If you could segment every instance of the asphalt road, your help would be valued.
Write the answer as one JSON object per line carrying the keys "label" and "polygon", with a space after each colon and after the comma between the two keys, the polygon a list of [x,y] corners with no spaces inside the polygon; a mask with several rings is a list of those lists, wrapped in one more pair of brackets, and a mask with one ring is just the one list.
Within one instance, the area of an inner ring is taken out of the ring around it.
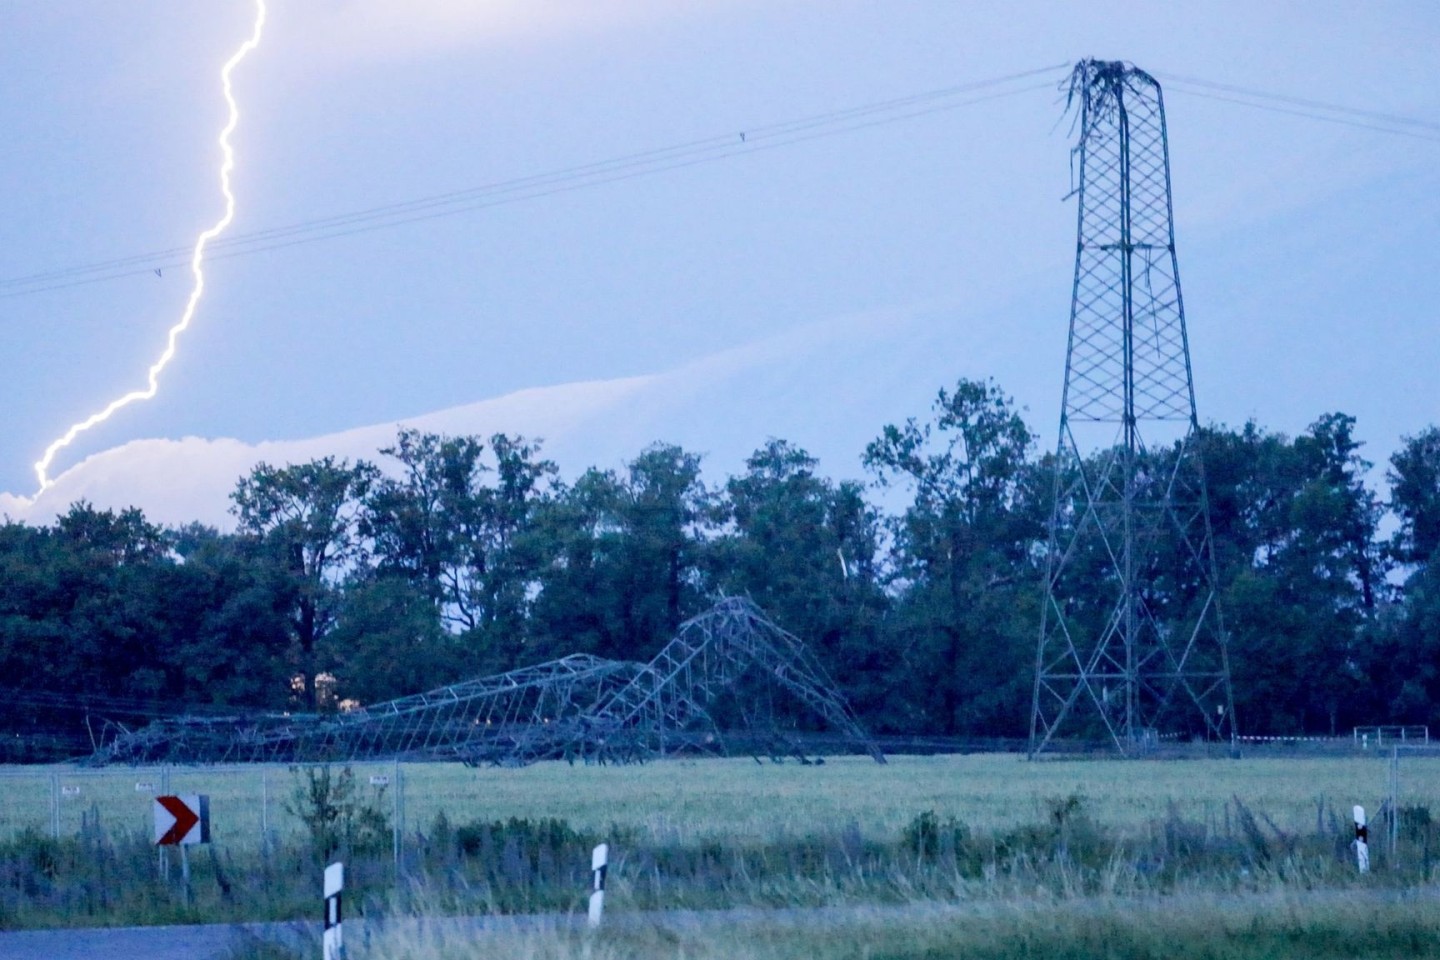
{"label": "asphalt road", "polygon": [[[0,960],[214,960],[248,939],[261,939],[300,947],[303,954],[319,956],[320,923],[293,922],[252,924],[60,929],[0,932]],[[392,921],[348,919],[343,923],[346,945],[365,945],[370,935],[393,930],[481,936],[487,933],[540,931],[583,926],[585,915],[540,914],[452,918],[410,918]],[[826,908],[811,910],[742,908],[712,911],[670,911],[606,916],[606,926],[618,927],[663,924],[669,927],[693,929],[766,921],[799,925],[835,922],[854,913],[853,908]],[[866,910],[914,911],[917,907],[870,908]]]}
{"label": "asphalt road", "polygon": [[[262,939],[300,947],[303,954],[319,957],[320,923],[293,922],[250,924],[58,929],[0,932],[0,960],[214,960],[248,939]],[[799,926],[835,923],[854,916],[858,910],[900,914],[950,912],[962,908],[940,905],[917,904],[908,906],[799,909],[742,908],[710,911],[683,910],[606,915],[607,927],[663,925],[672,929],[700,929],[761,922]],[[490,933],[550,930],[584,925],[584,914],[541,914],[453,918],[410,918],[392,921],[347,919],[343,925],[346,945],[362,946],[372,934],[393,930],[479,936]]]}

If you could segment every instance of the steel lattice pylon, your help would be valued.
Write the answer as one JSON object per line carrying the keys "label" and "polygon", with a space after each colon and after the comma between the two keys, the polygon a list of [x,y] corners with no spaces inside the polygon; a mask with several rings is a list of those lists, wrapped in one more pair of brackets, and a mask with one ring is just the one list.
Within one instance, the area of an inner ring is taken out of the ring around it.
{"label": "steel lattice pylon", "polygon": [[1106,739],[1129,755],[1163,735],[1192,735],[1233,742],[1235,731],[1225,636],[1217,598],[1215,559],[1174,239],[1166,125],[1160,85],[1145,72],[1125,63],[1088,60],[1077,64],[1070,81],[1070,103],[1079,107],[1078,239],[1045,587],[1036,665],[1030,740],[1032,757],[1061,735]]}
{"label": "steel lattice pylon", "polygon": [[177,718],[156,721],[136,731],[122,731],[92,757],[93,763],[331,762],[388,759],[459,760],[469,764],[523,765],[547,758],[630,763],[678,752],[725,754],[727,736],[711,714],[718,707],[739,724],[742,737],[772,746],[786,738],[763,708],[781,691],[816,716],[839,738],[885,762],[825,673],[797,638],[775,625],[752,602],[728,597],[685,624],[650,663],[615,661],[579,654],[382,703],[332,717],[267,715],[221,718]]}

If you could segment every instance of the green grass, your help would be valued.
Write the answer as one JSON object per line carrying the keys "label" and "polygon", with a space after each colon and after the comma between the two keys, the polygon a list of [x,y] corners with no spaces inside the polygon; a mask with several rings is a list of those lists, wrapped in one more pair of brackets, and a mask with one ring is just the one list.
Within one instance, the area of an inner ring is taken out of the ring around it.
{"label": "green grass", "polygon": [[[763,842],[854,822],[866,835],[898,832],[917,813],[931,808],[980,830],[1004,829],[1042,817],[1047,798],[1079,793],[1089,799],[1092,815],[1109,825],[1135,827],[1173,812],[1193,821],[1223,824],[1226,802],[1238,795],[1287,830],[1313,828],[1319,799],[1341,812],[1358,802],[1373,811],[1386,792],[1386,764],[1377,758],[1321,758],[1159,761],[1026,761],[1013,755],[897,757],[884,767],[864,758],[834,758],[822,766],[759,764],[747,758],[604,767],[547,763],[519,769],[471,769],[455,764],[404,765],[406,825],[422,830],[442,810],[453,820],[560,817],[585,831],[603,832],[615,824],[658,841],[691,843],[720,837],[733,842]],[[78,832],[83,814],[94,806],[107,824],[149,831],[152,790],[136,791],[137,782],[160,788],[165,775],[154,769],[1,768],[0,838],[28,827],[49,830],[52,770],[62,786],[79,786],[80,795],[60,798],[62,836]],[[234,847],[259,844],[262,820],[282,836],[297,827],[281,806],[295,779],[284,766],[231,768],[172,768],[168,774],[170,793],[209,793],[215,841]],[[1402,759],[1402,803],[1440,807],[1440,758]],[[356,776],[367,791],[371,774],[395,777],[392,765],[355,764]],[[383,802],[393,800],[393,784]]]}
{"label": "green grass", "polygon": [[[1378,902],[1374,914],[1345,913],[1350,890],[1398,896],[1435,891],[1440,830],[1413,817],[1397,863],[1376,839],[1374,874],[1358,879],[1347,847],[1350,804],[1378,805],[1387,783],[1386,764],[1372,758],[1026,762],[1012,755],[898,758],[883,767],[863,758],[836,758],[819,767],[734,760],[675,761],[636,767],[541,765],[512,771],[426,764],[404,767],[405,867],[397,878],[385,835],[346,857],[350,917],[583,911],[590,845],[602,839],[613,844],[609,908],[617,917],[667,909],[834,907],[859,910],[843,932],[750,924],[727,956],[983,957],[1140,958],[1363,957],[1440,955],[1432,923],[1404,903]],[[283,809],[299,774],[276,765],[268,768],[76,771],[11,769],[0,779],[0,927],[269,920],[313,917],[324,858],[309,847],[303,825]],[[190,893],[160,876],[149,839],[151,795],[167,778],[170,791],[210,794],[214,844],[193,850]],[[515,956],[690,956],[716,953],[701,933],[659,927],[613,932],[592,943],[560,936],[514,939]],[[1402,806],[1440,809],[1440,760],[1408,758],[1401,762]],[[393,766],[355,765],[359,793],[389,812],[394,798]],[[879,907],[959,904],[964,917],[941,910],[917,923],[899,923]],[[51,788],[79,783],[79,797],[62,797],[61,841],[48,837]],[[465,944],[431,944],[374,956],[469,957]],[[369,784],[371,774],[393,778],[383,791]],[[1263,915],[1246,913],[1251,900],[1268,904]],[[1164,952],[1178,943],[1198,945],[1195,952]],[[271,828],[270,844],[261,844],[261,819]],[[1320,910],[1313,890],[1331,898]]]}
{"label": "green grass", "polygon": [[[715,916],[698,923],[649,918],[637,923],[612,924],[593,935],[574,929],[481,935],[436,925],[422,932],[406,926],[362,941],[353,927],[348,942],[353,960],[568,960],[644,960],[682,957],[691,960],[946,960],[959,957],[986,960],[1403,960],[1435,956],[1440,949],[1440,917],[1434,898],[1393,902],[1284,895],[1249,899],[1191,897],[1184,900],[1068,901],[1019,900],[979,905],[916,904],[900,912],[872,908],[826,914],[818,921],[800,914],[763,919]],[[317,950],[283,951],[253,943],[236,949],[231,960],[296,960]]]}

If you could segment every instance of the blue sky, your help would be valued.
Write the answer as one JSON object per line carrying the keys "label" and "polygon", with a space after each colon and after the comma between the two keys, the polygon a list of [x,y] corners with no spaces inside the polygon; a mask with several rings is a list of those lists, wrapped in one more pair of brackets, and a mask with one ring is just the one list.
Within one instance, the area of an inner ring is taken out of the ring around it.
{"label": "blue sky", "polygon": [[[833,476],[857,476],[860,446],[886,422],[923,412],[937,388],[959,376],[993,376],[1018,399],[1048,446],[1057,416],[1074,240],[1066,123],[1053,88],[640,178],[212,264],[206,297],[156,400],[127,410],[62,456],[58,469],[141,438],[234,438],[246,444],[305,440],[465,405],[527,388],[671,373],[721,358],[750,366],[702,391],[666,393],[594,421],[555,451],[568,471],[617,463],[648,439],[678,440],[706,452],[722,472],[774,433],[808,445]],[[1440,8],[1430,3],[1000,3],[729,0],[725,2],[273,0],[263,45],[237,71],[237,234],[553,170],[1091,56],[1128,59],[1162,77],[1183,76],[1440,122]],[[1356,414],[1371,459],[1383,461],[1400,437],[1437,421],[1440,142],[1254,109],[1187,94],[1166,84],[1179,253],[1202,419],[1296,431],[1329,409]],[[217,68],[250,30],[251,0],[128,3],[9,1],[0,6],[0,31],[4,277],[12,277],[185,245],[220,213],[215,136],[224,120]],[[67,425],[140,382],[189,291],[181,271],[0,299],[4,325],[0,491],[33,493],[32,462]]]}

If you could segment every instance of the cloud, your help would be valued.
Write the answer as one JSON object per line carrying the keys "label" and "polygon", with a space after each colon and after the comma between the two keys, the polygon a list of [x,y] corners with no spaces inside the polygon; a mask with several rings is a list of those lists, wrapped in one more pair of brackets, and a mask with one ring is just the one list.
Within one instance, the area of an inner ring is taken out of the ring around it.
{"label": "cloud", "polygon": [[750,343],[713,353],[661,373],[533,388],[452,408],[306,439],[251,443],[229,438],[142,439],[91,455],[56,478],[53,485],[34,499],[0,492],[0,513],[20,521],[47,523],[82,498],[105,510],[139,506],[151,521],[173,526],[195,521],[230,529],[229,498],[237,480],[262,461],[281,466],[326,456],[377,461],[379,449],[391,444],[400,425],[447,435],[488,436],[497,432],[543,439],[543,452],[569,476],[588,467],[619,468],[651,442],[673,442],[706,456],[710,469],[741,470],[745,457],[771,436],[784,436],[853,475],[858,453],[883,423],[922,411],[937,388],[960,374],[980,375],[994,360],[971,347],[969,361],[957,372],[953,358],[955,304],[933,303],[850,315],[802,325]]}
{"label": "cloud", "polygon": [[489,435],[498,432],[559,439],[561,445],[580,434],[589,421],[612,413],[619,404],[652,386],[654,378],[639,377],[530,389],[397,422],[387,422],[302,440],[249,443],[227,438],[142,439],[94,454],[61,475],[35,499],[0,493],[0,511],[14,519],[43,523],[64,512],[72,502],[85,499],[102,508],[119,509],[138,505],[152,521],[170,526],[197,521],[224,528],[231,526],[228,497],[238,479],[259,463],[290,464],[326,456],[375,460],[378,450],[392,442],[400,425],[437,433]]}

